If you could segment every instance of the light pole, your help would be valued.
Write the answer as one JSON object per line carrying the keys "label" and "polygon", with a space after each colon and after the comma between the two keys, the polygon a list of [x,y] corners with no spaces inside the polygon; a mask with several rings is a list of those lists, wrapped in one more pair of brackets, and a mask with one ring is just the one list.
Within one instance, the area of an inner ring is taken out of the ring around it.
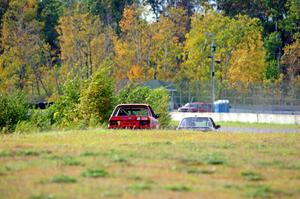
{"label": "light pole", "polygon": [[214,58],[215,47],[214,38],[214,33],[209,33],[208,35],[212,37],[211,48],[211,57],[212,61],[211,68],[211,99],[212,107],[211,105],[212,112],[214,112],[214,108],[215,94],[214,81],[214,77],[215,73],[214,66],[215,63]]}

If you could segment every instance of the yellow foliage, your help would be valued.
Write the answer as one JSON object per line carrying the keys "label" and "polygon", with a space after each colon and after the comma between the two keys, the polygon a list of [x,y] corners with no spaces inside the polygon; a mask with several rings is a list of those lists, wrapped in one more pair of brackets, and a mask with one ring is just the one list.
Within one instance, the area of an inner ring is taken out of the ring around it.
{"label": "yellow foliage", "polygon": [[229,73],[229,79],[230,83],[234,86],[238,86],[247,87],[252,83],[260,83],[263,81],[264,73],[266,65],[265,63],[263,54],[259,50],[243,49],[238,49],[233,53],[232,60],[230,64]]}
{"label": "yellow foliage", "polygon": [[130,31],[136,24],[136,20],[139,16],[139,14],[137,8],[133,5],[129,7],[124,8],[123,17],[119,24],[122,31],[123,32]]}
{"label": "yellow foliage", "polygon": [[133,81],[144,80],[143,75],[144,77],[144,72],[142,67],[138,65],[133,65],[129,71],[127,72],[127,76],[130,81]]}

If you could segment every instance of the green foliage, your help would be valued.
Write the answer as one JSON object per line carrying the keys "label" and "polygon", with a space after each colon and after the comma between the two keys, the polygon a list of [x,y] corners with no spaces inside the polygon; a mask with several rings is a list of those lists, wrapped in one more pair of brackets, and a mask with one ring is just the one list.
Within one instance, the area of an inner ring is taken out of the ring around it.
{"label": "green foliage", "polygon": [[35,124],[30,123],[32,122],[26,121],[19,121],[17,124],[14,132],[17,133],[29,133],[38,132],[38,129]]}
{"label": "green foliage", "polygon": [[270,60],[266,69],[265,74],[266,79],[269,79],[274,80],[278,79],[280,72],[278,66],[278,61],[274,60],[271,60],[271,62]]}
{"label": "green foliage", "polygon": [[163,128],[167,127],[170,125],[171,119],[169,112],[169,108],[170,98],[169,94],[167,90],[163,88],[160,88],[151,90],[150,91],[147,98],[146,99],[147,103],[151,104],[151,105],[155,112],[157,114],[161,117],[159,117],[160,126]]}
{"label": "green foliage", "polygon": [[153,109],[155,113],[160,115],[159,121],[162,128],[168,127],[171,121],[171,118],[169,112],[168,113],[170,97],[168,91],[163,88],[153,89],[153,90],[147,87],[142,87],[137,85],[131,84],[129,84],[129,85],[123,88],[119,93],[117,97],[117,101],[119,104],[124,103],[145,103],[150,105]]}
{"label": "green foliage", "polygon": [[52,123],[59,127],[68,127],[72,125],[74,121],[78,118],[78,114],[76,111],[76,109],[79,103],[80,99],[80,93],[83,82],[78,78],[74,78],[74,79],[69,80],[65,83],[64,90],[64,94],[58,101],[54,102],[54,104],[47,109],[51,122]]}
{"label": "green foliage", "polygon": [[214,38],[214,43],[216,47],[214,56],[216,60],[221,60],[219,64],[215,64],[215,79],[223,85],[228,80],[232,86],[247,86],[251,83],[256,82],[262,82],[265,65],[265,53],[262,46],[261,29],[262,29],[257,19],[252,19],[249,17],[240,15],[233,19],[225,16],[221,13],[210,11],[204,16],[199,14],[194,16],[192,19],[192,29],[187,35],[187,39],[185,48],[188,53],[188,58],[184,64],[184,66],[181,70],[182,74],[187,76],[191,81],[209,80],[211,68],[211,48],[212,38]]}
{"label": "green foliage", "polygon": [[114,81],[111,76],[109,69],[106,65],[110,62],[105,62],[100,68],[94,75],[91,80],[88,86],[84,89],[80,95],[80,101],[79,110],[84,120],[86,120],[87,124],[91,124],[91,120],[93,123],[102,122],[106,122],[109,117],[111,112],[113,108],[114,100]]}
{"label": "green foliage", "polygon": [[117,100],[118,104],[124,103],[122,104],[129,103],[146,103],[146,101],[151,90],[151,89],[147,87],[143,87],[139,86],[136,84],[129,84],[120,91],[117,97]]}
{"label": "green foliage", "polygon": [[38,19],[43,22],[45,23],[45,25],[43,29],[46,39],[46,40],[54,49],[58,48],[58,40],[57,42],[58,35],[57,31],[55,29],[58,23],[59,18],[62,14],[63,6],[63,4],[61,0],[48,0],[46,1],[38,1],[38,11],[37,9],[38,15]]}
{"label": "green foliage", "polygon": [[19,121],[24,121],[29,118],[28,117],[28,113],[29,107],[26,101],[24,94],[20,93],[15,93],[11,95],[0,95],[0,132],[2,131],[6,131],[10,132],[14,131],[14,130],[16,126]]}
{"label": "green foliage", "polygon": [[87,8],[89,12],[95,15],[98,15],[101,19],[106,25],[112,25],[116,28],[117,23],[118,25],[122,17],[123,11],[126,5],[128,5],[132,4],[133,0],[125,0],[121,1],[117,0],[106,1],[100,0],[83,0],[83,5]]}
{"label": "green foliage", "polygon": [[278,32],[274,32],[270,34],[264,39],[264,46],[267,51],[267,57],[266,57],[268,61],[271,60],[273,60],[277,58],[278,54],[277,54],[279,49],[280,49],[282,42],[280,38],[280,36]]}
{"label": "green foliage", "polygon": [[17,133],[25,133],[40,132],[50,130],[52,127],[52,121],[50,111],[47,110],[33,109],[31,111],[30,109],[29,119],[25,121],[22,121],[18,122],[15,131]]}

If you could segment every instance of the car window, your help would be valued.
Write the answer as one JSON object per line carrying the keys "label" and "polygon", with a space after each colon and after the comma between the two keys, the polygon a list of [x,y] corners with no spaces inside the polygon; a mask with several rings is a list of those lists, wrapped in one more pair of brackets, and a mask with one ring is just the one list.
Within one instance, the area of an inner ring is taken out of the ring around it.
{"label": "car window", "polygon": [[195,108],[197,108],[197,104],[190,104],[190,107]]}
{"label": "car window", "polygon": [[117,111],[115,112],[114,116],[126,116],[133,115],[144,116],[148,116],[148,109],[145,107],[119,107]]}
{"label": "car window", "polygon": [[208,118],[198,118],[194,117],[196,118],[187,118],[183,119],[180,125],[180,127],[187,127],[200,128],[204,128],[211,127],[212,125],[212,124]]}

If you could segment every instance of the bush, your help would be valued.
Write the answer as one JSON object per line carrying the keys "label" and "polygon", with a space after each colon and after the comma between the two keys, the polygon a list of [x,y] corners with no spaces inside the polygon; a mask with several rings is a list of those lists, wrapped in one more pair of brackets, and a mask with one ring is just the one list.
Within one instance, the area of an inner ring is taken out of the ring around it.
{"label": "bush", "polygon": [[84,89],[80,96],[80,101],[79,110],[82,117],[86,122],[90,126],[94,126],[100,123],[106,122],[108,119],[113,108],[114,102],[114,82],[110,74],[109,69],[105,64],[95,73],[86,89]]}
{"label": "bush", "polygon": [[171,121],[171,119],[170,115],[168,111],[169,106],[170,98],[168,91],[163,88],[153,89],[151,89],[147,87],[142,87],[137,85],[131,84],[126,87],[125,87],[120,91],[118,96],[117,99],[118,104],[125,103],[144,103],[148,104],[153,108],[155,113],[160,115],[159,121],[162,128],[168,127]]}
{"label": "bush", "polygon": [[155,113],[160,115],[159,119],[160,125],[163,128],[165,128],[169,126],[171,121],[171,117],[168,110],[169,110],[170,97],[168,92],[166,89],[162,88],[157,88],[159,89],[154,89],[150,91],[147,98],[146,97],[146,102],[151,105],[155,112]]}
{"label": "bush", "polygon": [[16,94],[8,95],[0,95],[0,132],[12,132],[14,131],[16,126],[19,121],[24,121],[29,118],[28,117],[28,113],[29,107],[26,101],[24,94],[20,93],[14,93]]}
{"label": "bush", "polygon": [[30,122],[28,121],[19,121],[16,126],[15,131],[15,133],[30,133],[37,132],[38,130],[38,128]]}
{"label": "bush", "polygon": [[64,95],[59,99],[51,106],[46,110],[50,124],[55,125],[59,127],[67,127],[74,126],[74,122],[78,121],[79,116],[78,113],[77,108],[79,104],[80,100],[80,92],[85,82],[84,82],[80,79],[78,77],[67,81],[64,86]]}

